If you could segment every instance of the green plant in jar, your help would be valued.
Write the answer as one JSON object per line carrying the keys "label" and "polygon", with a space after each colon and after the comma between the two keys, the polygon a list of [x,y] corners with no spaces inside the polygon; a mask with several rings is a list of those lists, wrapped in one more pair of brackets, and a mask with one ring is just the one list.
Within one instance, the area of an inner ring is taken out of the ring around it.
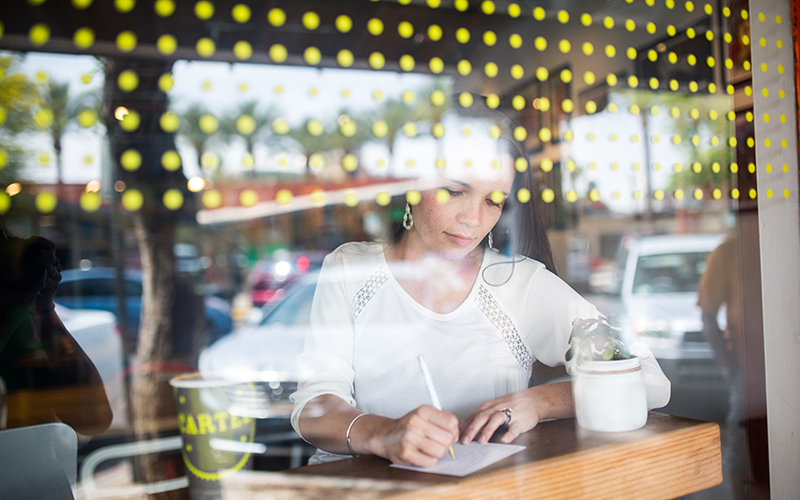
{"label": "green plant in jar", "polygon": [[620,339],[620,331],[608,324],[604,317],[583,319],[577,318],[573,321],[568,350],[566,354],[566,361],[570,363],[574,359],[579,363],[586,361],[605,361],[627,359],[633,357],[628,349]]}

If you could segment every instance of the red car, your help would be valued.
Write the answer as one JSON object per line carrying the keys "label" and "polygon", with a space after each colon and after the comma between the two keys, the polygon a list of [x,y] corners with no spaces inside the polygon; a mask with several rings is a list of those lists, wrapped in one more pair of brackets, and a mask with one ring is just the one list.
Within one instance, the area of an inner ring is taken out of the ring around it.
{"label": "red car", "polygon": [[250,281],[252,290],[251,297],[254,306],[259,306],[280,301],[284,296],[289,285],[307,272],[310,266],[309,258],[302,255],[298,257],[276,260],[261,261],[256,264],[250,276]]}

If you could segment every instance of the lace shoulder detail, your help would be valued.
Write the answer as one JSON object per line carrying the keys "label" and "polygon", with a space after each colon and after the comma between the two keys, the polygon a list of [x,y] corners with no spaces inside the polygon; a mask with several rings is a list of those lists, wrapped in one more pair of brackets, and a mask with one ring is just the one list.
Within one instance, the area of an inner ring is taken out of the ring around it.
{"label": "lace shoulder detail", "polygon": [[481,283],[479,290],[474,299],[478,307],[487,317],[490,321],[500,332],[512,353],[523,368],[527,370],[531,368],[533,364],[533,359],[527,347],[523,342],[516,327],[509,316],[504,312],[500,306],[483,285]]}
{"label": "lace shoulder detail", "polygon": [[359,289],[354,296],[352,302],[351,306],[353,313],[353,319],[356,319],[381,286],[387,281],[388,277],[383,269],[377,269],[370,277]]}

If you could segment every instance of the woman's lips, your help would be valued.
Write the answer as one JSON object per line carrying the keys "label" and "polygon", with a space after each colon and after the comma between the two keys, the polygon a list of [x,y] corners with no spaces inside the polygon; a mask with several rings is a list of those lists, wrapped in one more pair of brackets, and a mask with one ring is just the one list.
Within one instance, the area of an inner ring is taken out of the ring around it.
{"label": "woman's lips", "polygon": [[445,235],[454,243],[459,246],[463,247],[468,246],[473,243],[474,239],[466,237],[459,236],[448,233],[445,232]]}

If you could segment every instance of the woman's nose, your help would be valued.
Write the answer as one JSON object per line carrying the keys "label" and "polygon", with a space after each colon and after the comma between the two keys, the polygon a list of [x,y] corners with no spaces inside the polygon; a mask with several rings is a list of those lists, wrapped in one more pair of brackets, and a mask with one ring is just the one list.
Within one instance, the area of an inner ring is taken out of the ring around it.
{"label": "woman's nose", "polygon": [[465,204],[465,205],[460,212],[458,220],[460,223],[475,227],[479,226],[481,221],[481,217],[480,204],[476,202],[471,202]]}

